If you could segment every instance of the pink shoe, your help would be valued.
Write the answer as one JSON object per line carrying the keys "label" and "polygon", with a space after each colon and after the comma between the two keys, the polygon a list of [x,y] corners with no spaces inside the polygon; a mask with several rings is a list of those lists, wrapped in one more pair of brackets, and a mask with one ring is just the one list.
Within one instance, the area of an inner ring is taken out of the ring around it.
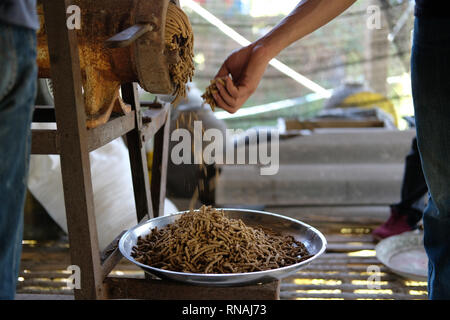
{"label": "pink shoe", "polygon": [[398,211],[391,207],[391,214],[388,220],[383,224],[372,232],[372,234],[375,240],[379,241],[388,237],[400,234],[404,232],[411,231],[414,229],[408,222],[408,215],[404,214],[400,214]]}

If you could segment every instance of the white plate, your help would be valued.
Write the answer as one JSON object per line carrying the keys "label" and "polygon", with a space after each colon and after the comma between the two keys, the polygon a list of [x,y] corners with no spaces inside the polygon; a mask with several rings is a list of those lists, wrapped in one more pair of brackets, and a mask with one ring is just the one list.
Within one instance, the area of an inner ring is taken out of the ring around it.
{"label": "white plate", "polygon": [[423,233],[415,231],[410,232],[406,232],[400,235],[390,237],[383,240],[376,246],[376,254],[378,259],[393,272],[408,279],[419,281],[427,281],[428,265],[428,259],[423,244]]}

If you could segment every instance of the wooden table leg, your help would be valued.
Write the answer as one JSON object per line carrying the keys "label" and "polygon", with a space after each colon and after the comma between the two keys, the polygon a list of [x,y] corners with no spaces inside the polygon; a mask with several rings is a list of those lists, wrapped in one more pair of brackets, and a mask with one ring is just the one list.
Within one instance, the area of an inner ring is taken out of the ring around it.
{"label": "wooden table leg", "polygon": [[45,21],[50,55],[51,69],[51,76],[53,81],[56,119],[60,144],[60,153],[62,177],[71,255],[71,263],[80,267],[81,275],[81,289],[75,289],[75,298],[80,299],[94,299],[103,297],[103,281],[94,208],[93,193],[91,178],[89,154],[87,144],[86,119],[81,84],[81,75],[76,34],[76,30],[70,30],[60,27],[66,25],[66,7],[70,4],[70,0],[60,1],[54,1],[44,0]]}
{"label": "wooden table leg", "polygon": [[161,280],[139,279],[112,277],[105,278],[105,291],[109,299],[134,299],[165,300],[278,300],[280,291],[280,281],[275,281],[262,284],[232,287],[195,286],[171,281]]}
{"label": "wooden table leg", "polygon": [[136,127],[126,135],[127,143],[129,154],[135,199],[137,218],[139,222],[145,218],[149,219],[153,217],[154,213],[151,200],[150,184],[149,180],[147,162],[147,153],[146,155],[144,136],[141,131],[142,127],[142,117],[136,84],[130,83],[122,85],[122,97],[125,102],[131,105],[136,114]]}
{"label": "wooden table leg", "polygon": [[168,154],[170,134],[170,108],[169,106],[166,116],[166,121],[165,123],[154,136],[154,143],[153,158],[152,171],[151,190],[154,213],[155,217],[164,215],[164,204],[166,192],[167,171],[169,156]]}

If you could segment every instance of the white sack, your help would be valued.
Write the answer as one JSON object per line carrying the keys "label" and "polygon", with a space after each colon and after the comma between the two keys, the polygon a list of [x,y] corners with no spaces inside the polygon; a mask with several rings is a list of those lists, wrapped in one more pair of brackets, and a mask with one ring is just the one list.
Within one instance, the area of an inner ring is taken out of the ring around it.
{"label": "white sack", "polygon": [[[100,251],[104,249],[121,232],[137,224],[135,204],[128,151],[123,141],[119,138],[100,148],[90,153],[91,172],[94,196],[94,203]],[[67,233],[67,226],[59,155],[32,155],[30,161],[30,169],[28,187],[33,196],[38,200],[58,225]],[[165,204],[165,215],[179,211],[172,203],[166,199]],[[33,124],[33,128],[40,129],[49,129],[48,124]]]}

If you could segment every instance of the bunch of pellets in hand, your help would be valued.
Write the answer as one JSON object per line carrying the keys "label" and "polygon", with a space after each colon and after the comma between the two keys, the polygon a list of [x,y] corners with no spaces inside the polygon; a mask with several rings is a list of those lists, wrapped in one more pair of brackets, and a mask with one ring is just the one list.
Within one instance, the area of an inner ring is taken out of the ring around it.
{"label": "bunch of pellets in hand", "polygon": [[204,98],[205,103],[209,104],[212,110],[214,111],[217,104],[213,96],[213,93],[218,93],[218,89],[216,83],[218,82],[224,86],[225,86],[225,80],[222,78],[218,78],[210,81],[210,85],[206,88],[205,92],[202,96],[203,100]]}

